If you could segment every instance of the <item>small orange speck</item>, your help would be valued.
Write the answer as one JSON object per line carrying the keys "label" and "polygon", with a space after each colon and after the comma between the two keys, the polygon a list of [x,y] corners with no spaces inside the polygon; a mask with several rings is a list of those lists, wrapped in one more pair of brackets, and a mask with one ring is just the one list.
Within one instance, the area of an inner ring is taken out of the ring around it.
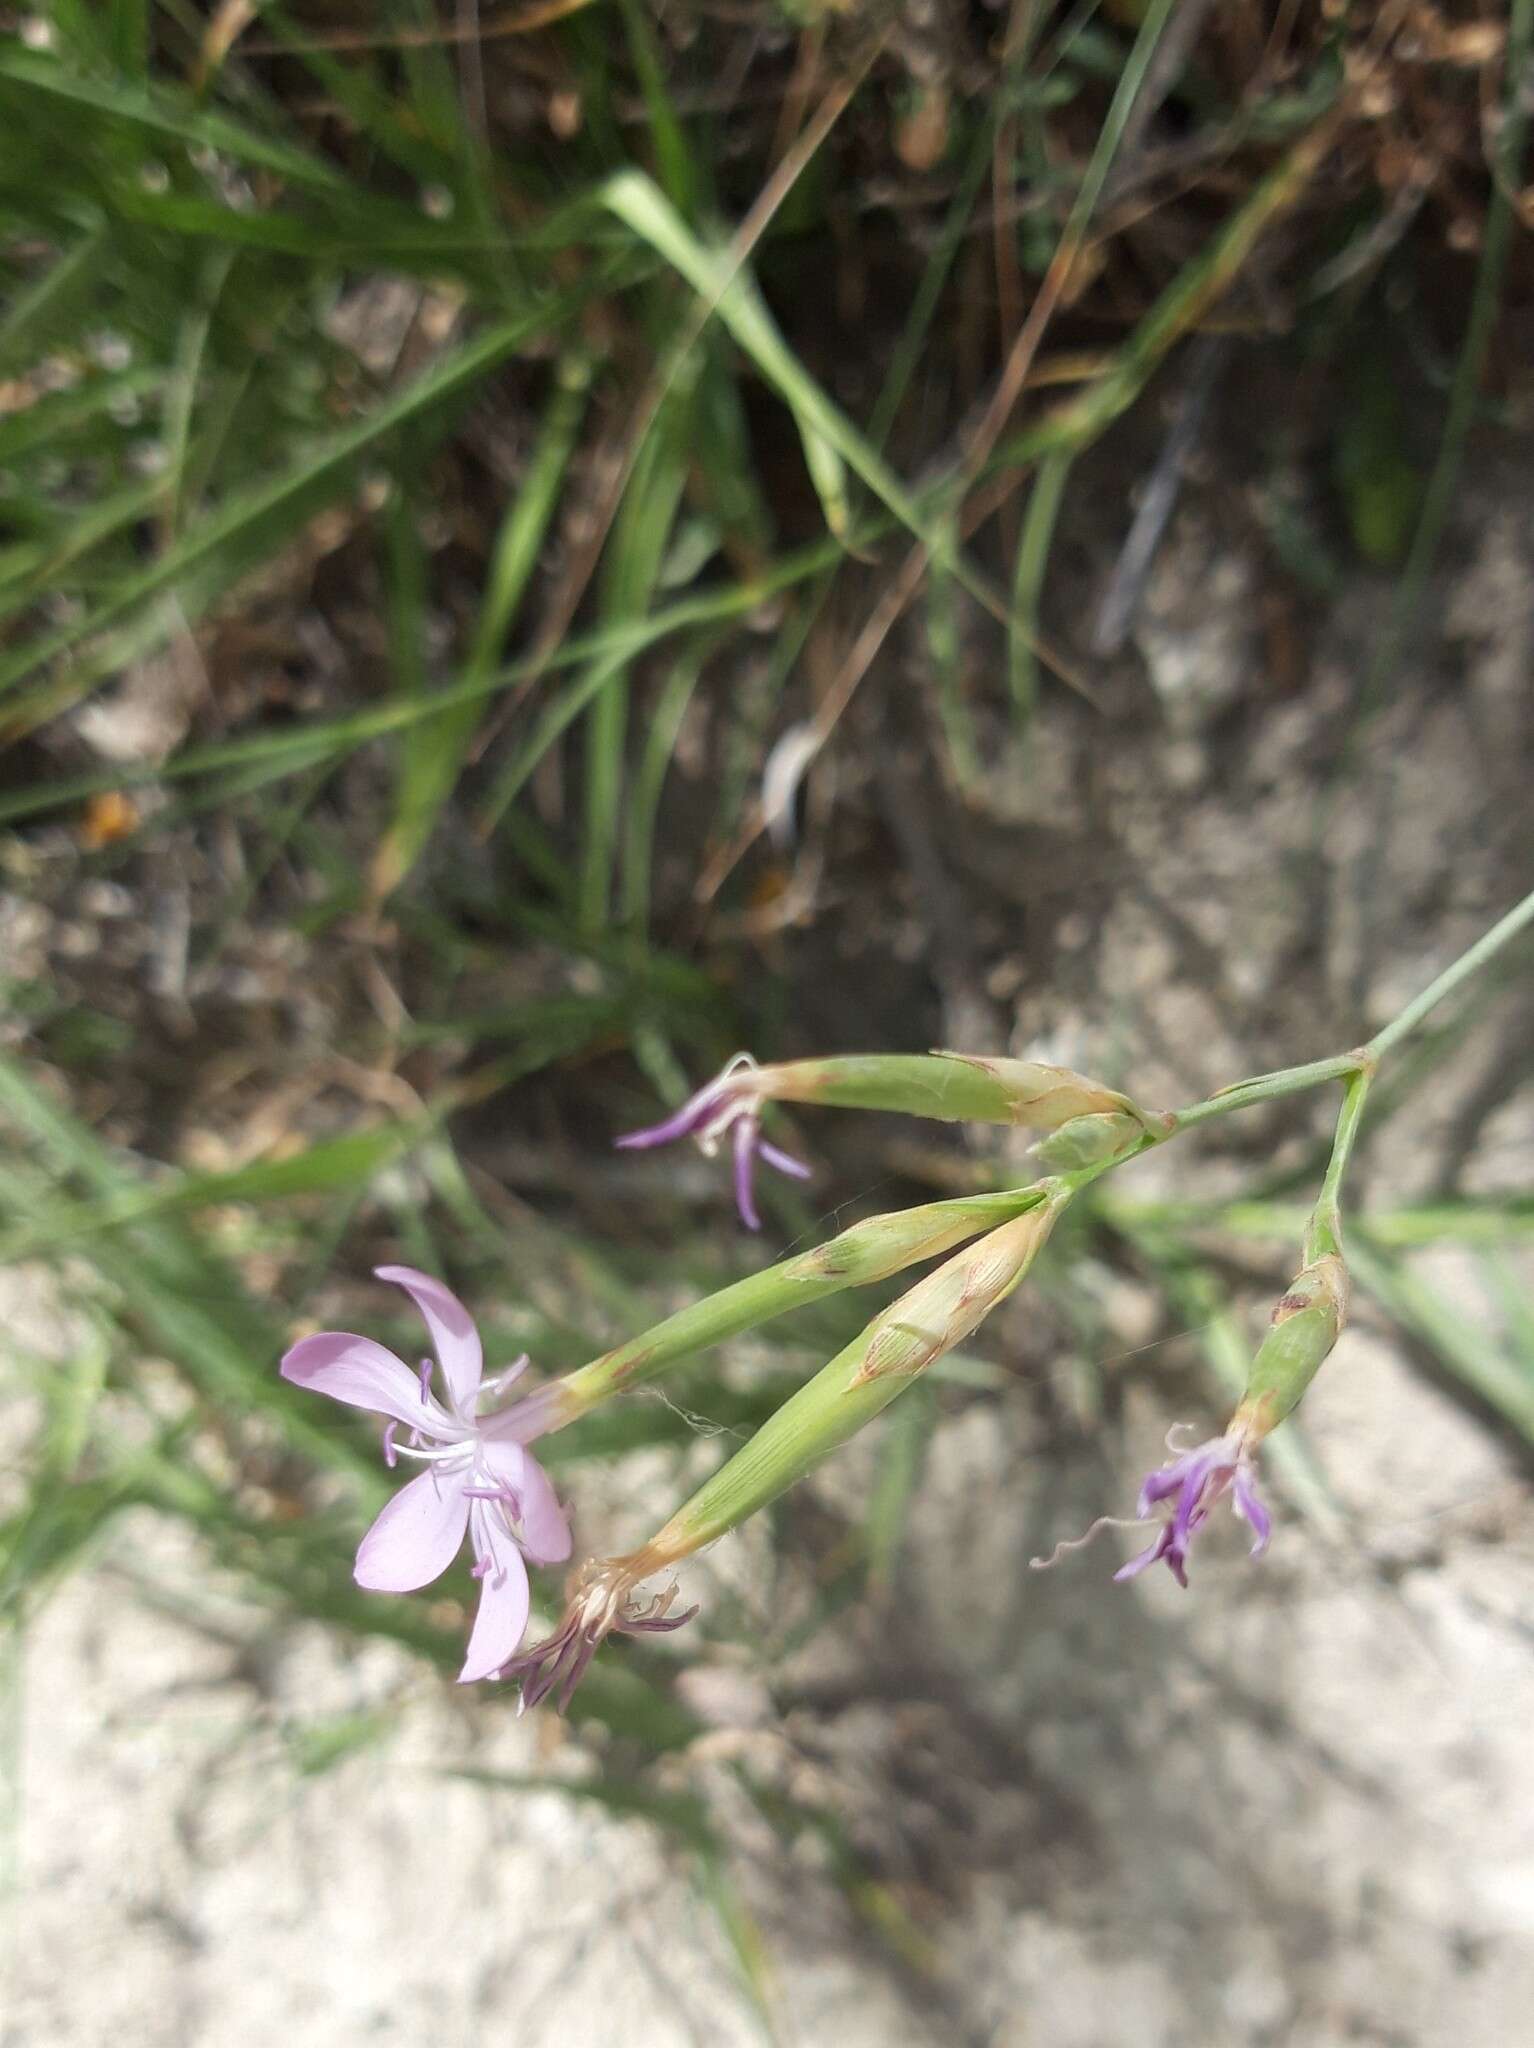
{"label": "small orange speck", "polygon": [[124,793],[115,790],[98,793],[89,800],[79,830],[80,841],[87,849],[97,850],[129,836],[139,825],[138,809]]}

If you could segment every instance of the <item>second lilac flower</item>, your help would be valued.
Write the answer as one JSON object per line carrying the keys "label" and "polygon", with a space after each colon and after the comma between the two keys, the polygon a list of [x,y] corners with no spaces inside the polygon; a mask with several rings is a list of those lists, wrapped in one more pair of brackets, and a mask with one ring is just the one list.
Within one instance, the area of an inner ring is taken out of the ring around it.
{"label": "second lilac flower", "polygon": [[691,1137],[706,1157],[714,1157],[722,1139],[728,1136],[732,1147],[734,1190],[738,1211],[745,1226],[754,1231],[762,1227],[754,1198],[754,1165],[758,1157],[777,1171],[798,1179],[810,1178],[811,1168],[767,1141],[761,1135],[762,1094],[751,1078],[759,1071],[752,1056],[744,1052],[735,1056],[715,1079],[698,1091],[670,1119],[620,1136],[616,1142],[621,1149],[647,1149]]}

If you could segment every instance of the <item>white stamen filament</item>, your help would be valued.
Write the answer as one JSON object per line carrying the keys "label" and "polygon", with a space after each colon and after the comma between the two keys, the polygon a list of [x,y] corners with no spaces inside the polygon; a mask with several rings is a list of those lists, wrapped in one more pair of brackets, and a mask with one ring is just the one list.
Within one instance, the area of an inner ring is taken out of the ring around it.
{"label": "white stamen filament", "polygon": [[475,1397],[475,1408],[487,1397],[494,1398],[521,1376],[530,1364],[530,1354],[524,1353],[496,1375],[482,1381]]}
{"label": "white stamen filament", "polygon": [[474,1454],[472,1443],[461,1440],[440,1443],[430,1447],[414,1444],[394,1444],[394,1450],[398,1456],[412,1458],[425,1463],[440,1463],[456,1459],[468,1463],[472,1462]]}
{"label": "white stamen filament", "polygon": [[1163,1519],[1155,1516],[1137,1517],[1118,1517],[1105,1515],[1097,1518],[1082,1535],[1076,1538],[1059,1540],[1048,1557],[1030,1557],[1029,1564],[1031,1570],[1040,1571],[1051,1569],[1065,1556],[1090,1545],[1099,1532],[1107,1528],[1118,1528],[1140,1530]]}

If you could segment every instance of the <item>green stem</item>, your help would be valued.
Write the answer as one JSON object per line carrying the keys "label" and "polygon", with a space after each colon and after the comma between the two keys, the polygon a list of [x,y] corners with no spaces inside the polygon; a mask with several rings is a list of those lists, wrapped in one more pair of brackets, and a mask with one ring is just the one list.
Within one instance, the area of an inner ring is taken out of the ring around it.
{"label": "green stem", "polygon": [[[1221,1115],[1335,1080],[1349,1083],[1352,1112],[1345,1101],[1337,1142],[1343,1148],[1340,1161],[1334,1150],[1332,1166],[1339,1180],[1356,1134],[1356,1120],[1378,1061],[1410,1035],[1443,1000],[1477,973],[1491,958],[1534,921],[1534,893],[1529,893],[1423,990],[1402,1012],[1359,1050],[1243,1080],[1173,1114],[1166,1138]],[[1164,1142],[1163,1136],[1148,1137],[1146,1144]],[[1353,1083],[1363,1083],[1353,1101]]]}
{"label": "green stem", "polygon": [[1340,1193],[1341,1185],[1361,1123],[1364,1106],[1373,1080],[1373,1066],[1361,1069],[1348,1079],[1327,1171],[1306,1231],[1305,1258],[1307,1265],[1327,1254],[1341,1255]]}
{"label": "green stem", "polygon": [[1359,1070],[1360,1055],[1350,1053],[1264,1074],[1233,1084],[1208,1098],[1173,1113],[1173,1127],[1165,1134],[1169,1137],[1208,1120],[1266,1101],[1309,1089],[1333,1080],[1346,1080]]}
{"label": "green stem", "polygon": [[1440,975],[1391,1022],[1362,1049],[1375,1062],[1407,1036],[1444,999],[1466,981],[1515,936],[1534,921],[1534,891],[1529,893]]}

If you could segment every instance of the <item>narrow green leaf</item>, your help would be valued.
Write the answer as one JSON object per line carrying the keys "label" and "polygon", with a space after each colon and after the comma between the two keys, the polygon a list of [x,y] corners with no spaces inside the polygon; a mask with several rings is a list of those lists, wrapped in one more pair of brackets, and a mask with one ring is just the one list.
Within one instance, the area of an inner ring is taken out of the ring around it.
{"label": "narrow green leaf", "polygon": [[[602,579],[601,617],[607,625],[642,624],[652,601],[686,480],[690,461],[689,428],[695,379],[684,367],[674,381],[638,453],[608,546]],[[606,925],[611,901],[612,878],[620,832],[629,685],[627,665],[600,664],[585,736],[586,802],[578,902],[582,925],[590,932]]]}
{"label": "narrow green leaf", "polygon": [[297,1154],[220,1173],[175,1175],[166,1185],[132,1188],[85,1203],[63,1205],[0,1237],[0,1265],[51,1253],[67,1243],[164,1215],[237,1202],[268,1202],[364,1185],[421,1139],[427,1125],[399,1124],[350,1133],[318,1143]]}
{"label": "narrow green leaf", "polygon": [[260,166],[317,192],[345,192],[350,188],[344,176],[320,158],[299,147],[260,132],[219,113],[200,109],[189,97],[101,76],[75,73],[54,57],[13,46],[0,46],[0,80],[11,80],[31,93],[59,102],[60,118],[68,120],[70,108],[106,115],[200,150],[214,150]]}
{"label": "narrow green leaf", "polygon": [[677,658],[650,716],[645,746],[630,795],[620,914],[622,925],[637,939],[642,938],[648,914],[656,824],[662,790],[685,714],[708,654],[707,646],[698,642]]}
{"label": "narrow green leaf", "polygon": [[401,758],[394,819],[374,863],[374,887],[384,897],[412,870],[455,786],[524,593],[533,574],[579,434],[590,381],[590,363],[583,351],[566,357],[556,371],[555,389],[526,475],[508,507],[494,542],[484,599],[469,656],[460,675],[460,688],[479,689],[415,728]]}
{"label": "narrow green leaf", "polygon": [[1348,1238],[1348,1266],[1357,1279],[1410,1333],[1424,1343],[1445,1369],[1534,1443],[1534,1376],[1520,1359],[1509,1355],[1486,1330],[1477,1328],[1460,1310],[1447,1302],[1407,1261],[1390,1256],[1372,1242],[1365,1229],[1355,1226]]}
{"label": "narrow green leaf", "polygon": [[49,660],[98,633],[156,595],[179,584],[221,551],[235,549],[250,530],[280,514],[293,523],[344,488],[356,462],[387,435],[465,392],[536,334],[546,332],[572,311],[579,295],[567,294],[558,301],[493,326],[463,346],[443,356],[402,392],[385,400],[359,422],[337,434],[276,480],[245,491],[206,517],[146,569],[128,579],[89,614],[0,662],[0,688],[10,687]]}
{"label": "narrow green leaf", "polygon": [[1015,565],[1012,607],[1008,624],[1009,676],[1016,726],[1024,730],[1031,720],[1036,702],[1038,682],[1037,648],[1039,636],[1040,605],[1057,516],[1074,457],[1073,451],[1063,450],[1047,455],[1040,463],[1030,495]]}

